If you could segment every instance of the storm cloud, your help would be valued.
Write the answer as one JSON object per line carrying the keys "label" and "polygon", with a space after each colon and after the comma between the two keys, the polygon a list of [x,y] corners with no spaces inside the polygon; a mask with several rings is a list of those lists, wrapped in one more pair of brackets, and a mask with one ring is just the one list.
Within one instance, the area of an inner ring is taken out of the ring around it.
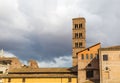
{"label": "storm cloud", "polygon": [[[38,61],[40,63],[44,65],[44,64],[53,65],[54,63],[55,67],[62,66],[70,66],[71,62],[72,50],[72,18],[79,17],[85,17],[86,19],[86,26],[87,42],[87,46],[93,45],[94,44],[98,42],[101,42],[103,47],[104,46],[119,45],[120,43],[119,35],[120,31],[120,10],[119,12],[120,4],[119,6],[120,1],[118,0],[102,0],[98,1],[94,0],[0,0],[0,49],[3,49],[2,48],[6,51],[13,54],[19,58],[24,61],[30,59],[34,59]],[[57,61],[63,62],[63,65],[59,65],[58,62]]]}

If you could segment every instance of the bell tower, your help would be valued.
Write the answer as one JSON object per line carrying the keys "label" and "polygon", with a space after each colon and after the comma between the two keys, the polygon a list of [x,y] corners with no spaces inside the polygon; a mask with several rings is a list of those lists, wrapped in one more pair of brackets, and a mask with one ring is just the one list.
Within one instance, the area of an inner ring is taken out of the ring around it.
{"label": "bell tower", "polygon": [[78,58],[76,53],[86,48],[86,32],[85,28],[86,30],[85,23],[86,23],[85,18],[81,17],[77,18],[73,18],[72,21],[72,28],[73,26],[72,31],[72,61],[73,59],[72,64],[73,66],[77,66],[78,63],[77,58]]}

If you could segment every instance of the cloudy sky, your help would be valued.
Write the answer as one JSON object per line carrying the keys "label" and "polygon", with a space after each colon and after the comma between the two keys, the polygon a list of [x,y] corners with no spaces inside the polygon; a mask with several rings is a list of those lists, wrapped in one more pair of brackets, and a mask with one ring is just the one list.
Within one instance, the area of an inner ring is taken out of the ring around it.
{"label": "cloudy sky", "polygon": [[38,61],[40,67],[70,67],[72,62],[71,56],[72,52],[72,47],[71,43],[72,35],[72,18],[79,17],[81,16],[86,18],[87,42],[87,46],[89,46],[94,44],[98,42],[101,42],[103,47],[104,46],[120,45],[120,40],[119,36],[120,30],[120,10],[119,12],[120,4],[119,6],[120,2],[119,0],[0,0],[0,49],[4,49],[5,50],[5,54],[12,56],[17,56],[22,62],[26,63],[26,61],[30,59],[34,59]]}

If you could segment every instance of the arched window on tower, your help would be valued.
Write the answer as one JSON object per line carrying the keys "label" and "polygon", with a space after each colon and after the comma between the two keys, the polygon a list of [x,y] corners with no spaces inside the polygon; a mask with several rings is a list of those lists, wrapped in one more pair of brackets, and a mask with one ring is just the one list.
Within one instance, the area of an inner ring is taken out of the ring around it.
{"label": "arched window on tower", "polygon": [[75,29],[77,29],[78,28],[78,24],[75,24]]}
{"label": "arched window on tower", "polygon": [[75,33],[75,38],[78,38],[78,33]]}
{"label": "arched window on tower", "polygon": [[75,48],[78,48],[78,43],[75,43]]}
{"label": "arched window on tower", "polygon": [[82,47],[82,42],[79,42],[79,47]]}
{"label": "arched window on tower", "polygon": [[82,38],[82,33],[79,33],[79,38]]}
{"label": "arched window on tower", "polygon": [[82,28],[82,24],[83,23],[79,24],[79,28]]}

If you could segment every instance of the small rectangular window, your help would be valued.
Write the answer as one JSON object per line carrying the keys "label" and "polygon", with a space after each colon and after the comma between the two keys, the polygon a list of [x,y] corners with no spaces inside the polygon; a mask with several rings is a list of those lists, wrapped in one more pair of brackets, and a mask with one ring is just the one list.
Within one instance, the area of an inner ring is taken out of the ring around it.
{"label": "small rectangular window", "polygon": [[108,55],[103,55],[103,61],[108,61]]}
{"label": "small rectangular window", "polygon": [[88,54],[86,54],[86,59],[89,59]]}
{"label": "small rectangular window", "polygon": [[11,78],[8,78],[8,83],[10,83],[11,82]]}
{"label": "small rectangular window", "polygon": [[71,82],[71,78],[68,78],[68,82]]}
{"label": "small rectangular window", "polygon": [[96,55],[96,59],[99,59],[99,55],[98,54],[94,54]]}
{"label": "small rectangular window", "polygon": [[22,81],[22,83],[25,83],[25,78],[23,78]]}
{"label": "small rectangular window", "polygon": [[84,60],[84,54],[82,54],[81,57],[82,60]]}
{"label": "small rectangular window", "polygon": [[90,57],[90,59],[93,59],[93,54],[91,54]]}
{"label": "small rectangular window", "polygon": [[94,77],[94,73],[93,70],[89,70],[87,71],[86,72],[86,78],[93,78]]}

